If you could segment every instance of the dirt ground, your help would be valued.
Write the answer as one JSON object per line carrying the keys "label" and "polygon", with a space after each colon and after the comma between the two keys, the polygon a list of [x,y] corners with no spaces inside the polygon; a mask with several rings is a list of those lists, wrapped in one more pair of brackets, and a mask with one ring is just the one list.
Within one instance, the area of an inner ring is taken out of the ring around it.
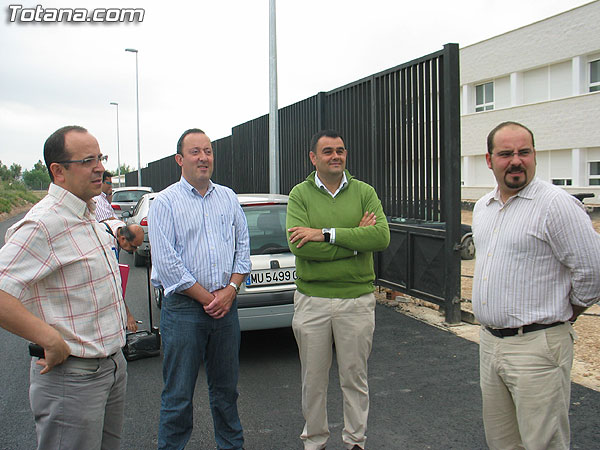
{"label": "dirt ground", "polygon": [[[579,317],[574,326],[578,338],[575,344],[575,352],[572,373],[572,380],[577,383],[600,392],[600,305],[596,304]],[[379,302],[395,308],[400,312],[406,314],[435,326],[445,329],[471,341],[478,342],[479,338],[479,325],[475,325],[464,322],[456,326],[449,326],[444,323],[444,317],[438,311],[438,306],[425,301],[402,295],[389,299],[385,292],[380,292],[377,296]],[[465,311],[472,311],[471,304],[472,278],[475,264],[475,260],[467,261],[463,259],[461,267],[461,281],[462,301],[461,308]],[[462,211],[462,222],[468,224],[472,222],[472,211]],[[600,233],[600,218],[593,218],[594,229]]]}

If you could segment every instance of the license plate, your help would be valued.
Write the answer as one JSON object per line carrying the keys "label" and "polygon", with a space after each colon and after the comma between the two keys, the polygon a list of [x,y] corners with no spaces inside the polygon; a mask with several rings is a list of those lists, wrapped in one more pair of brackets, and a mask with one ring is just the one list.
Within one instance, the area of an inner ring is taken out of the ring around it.
{"label": "license plate", "polygon": [[270,269],[266,270],[262,270],[254,271],[247,277],[246,282],[247,287],[253,286],[282,284],[294,282],[297,278],[296,271],[295,269]]}

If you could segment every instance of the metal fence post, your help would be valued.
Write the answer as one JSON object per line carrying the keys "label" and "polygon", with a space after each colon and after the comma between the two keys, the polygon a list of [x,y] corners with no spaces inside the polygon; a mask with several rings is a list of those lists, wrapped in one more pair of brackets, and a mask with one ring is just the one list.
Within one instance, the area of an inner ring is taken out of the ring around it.
{"label": "metal fence post", "polygon": [[444,48],[443,67],[443,89],[442,144],[444,149],[443,168],[445,174],[442,178],[442,186],[445,201],[443,206],[446,224],[445,255],[446,255],[445,276],[447,281],[445,296],[445,321],[449,324],[455,324],[461,322],[460,303],[460,269],[461,265],[460,254],[460,229],[461,221],[460,198],[460,138],[459,51],[458,44],[445,44]]}

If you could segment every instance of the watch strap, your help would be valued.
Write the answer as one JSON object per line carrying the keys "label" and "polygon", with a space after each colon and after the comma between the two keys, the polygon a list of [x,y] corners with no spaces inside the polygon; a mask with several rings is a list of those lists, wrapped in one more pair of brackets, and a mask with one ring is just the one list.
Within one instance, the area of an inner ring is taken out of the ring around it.
{"label": "watch strap", "polygon": [[239,285],[232,281],[229,284],[229,286],[231,286],[235,289],[236,293],[239,293],[240,287]]}

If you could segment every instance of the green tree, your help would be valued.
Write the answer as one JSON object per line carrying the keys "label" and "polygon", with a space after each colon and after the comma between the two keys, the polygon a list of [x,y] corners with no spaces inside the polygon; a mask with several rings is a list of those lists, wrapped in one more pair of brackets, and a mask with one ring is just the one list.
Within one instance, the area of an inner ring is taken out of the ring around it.
{"label": "green tree", "polygon": [[25,170],[23,174],[23,179],[26,185],[31,189],[40,190],[44,190],[48,188],[50,182],[50,178],[46,167],[43,162],[39,160],[30,171]]}
{"label": "green tree", "polygon": [[[120,167],[120,171],[121,175],[134,171],[135,169],[131,168],[130,166],[123,163]],[[109,171],[115,176],[117,176],[119,170],[115,169]]]}
{"label": "green tree", "polygon": [[9,170],[12,180],[17,180],[21,176],[22,170],[22,166],[18,164],[14,163],[10,166]]}
{"label": "green tree", "polygon": [[0,180],[5,181],[16,181],[21,174],[21,166],[15,163],[12,164],[10,168],[9,168],[4,164],[0,160]]}

